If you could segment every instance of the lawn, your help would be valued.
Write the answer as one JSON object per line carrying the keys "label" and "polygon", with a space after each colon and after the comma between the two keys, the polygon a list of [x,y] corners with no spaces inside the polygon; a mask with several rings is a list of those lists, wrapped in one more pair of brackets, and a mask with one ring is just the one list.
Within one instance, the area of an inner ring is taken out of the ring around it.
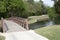
{"label": "lawn", "polygon": [[35,29],[35,32],[43,36],[44,36],[50,40],[60,40],[60,25],[56,25],[52,26],[46,27]]}

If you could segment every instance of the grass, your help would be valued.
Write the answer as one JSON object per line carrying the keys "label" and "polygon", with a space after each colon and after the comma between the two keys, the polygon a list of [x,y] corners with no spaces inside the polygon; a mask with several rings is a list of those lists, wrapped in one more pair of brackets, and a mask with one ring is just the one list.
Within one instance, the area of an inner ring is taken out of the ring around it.
{"label": "grass", "polygon": [[40,16],[34,16],[28,17],[29,21],[29,24],[34,23],[38,21],[42,21],[49,20],[49,16],[47,15],[42,15]]}
{"label": "grass", "polygon": [[43,36],[44,36],[50,40],[60,40],[60,25],[56,25],[52,26],[46,27],[35,29],[35,32]]}
{"label": "grass", "polygon": [[0,40],[5,40],[5,37],[0,35]]}
{"label": "grass", "polygon": [[31,24],[35,23],[36,21],[36,19],[30,19],[28,23]]}

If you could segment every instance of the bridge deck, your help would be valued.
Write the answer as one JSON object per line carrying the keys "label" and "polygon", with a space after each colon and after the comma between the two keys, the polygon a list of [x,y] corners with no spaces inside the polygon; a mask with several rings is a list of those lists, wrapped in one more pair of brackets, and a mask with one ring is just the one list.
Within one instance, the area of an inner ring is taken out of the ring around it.
{"label": "bridge deck", "polygon": [[25,29],[16,23],[10,20],[4,20],[4,23],[6,27],[5,31],[7,32],[11,32],[20,31],[27,30]]}

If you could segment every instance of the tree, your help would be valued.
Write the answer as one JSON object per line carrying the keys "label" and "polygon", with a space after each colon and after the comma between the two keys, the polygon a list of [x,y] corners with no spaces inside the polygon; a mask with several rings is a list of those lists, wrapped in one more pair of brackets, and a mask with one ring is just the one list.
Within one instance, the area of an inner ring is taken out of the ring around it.
{"label": "tree", "polygon": [[4,1],[0,1],[0,10],[1,14],[2,12],[6,12],[5,4]]}
{"label": "tree", "polygon": [[26,2],[22,0],[0,0],[0,16],[7,17],[12,17],[10,16],[18,17],[16,16],[21,17],[25,17],[32,16],[45,14],[46,12],[45,8],[42,1],[38,2],[37,3],[32,0],[29,0]]}
{"label": "tree", "polygon": [[[26,2],[25,0],[26,7],[25,8],[29,16],[41,15],[46,13],[45,7],[42,1],[40,0],[40,2],[35,2],[33,1],[31,0]],[[32,3],[30,2],[32,1]]]}
{"label": "tree", "polygon": [[51,20],[54,21],[54,19],[56,16],[55,12],[55,8],[53,7],[47,7],[47,12]]}
{"label": "tree", "polygon": [[55,7],[56,15],[57,15],[55,19],[55,23],[60,24],[60,0],[59,0],[55,2]]}
{"label": "tree", "polygon": [[[11,13],[11,17],[12,16],[21,16],[23,11],[24,11],[24,5],[22,0],[9,0],[7,6],[7,8],[9,12],[10,15]],[[19,15],[17,15],[17,14],[18,14]]]}
{"label": "tree", "polygon": [[26,0],[30,3],[33,4],[34,0]]}
{"label": "tree", "polygon": [[0,18],[3,17],[7,16],[6,15],[6,8],[5,5],[6,7],[6,2],[4,0],[0,0]]}
{"label": "tree", "polygon": [[0,17],[3,16],[4,17],[9,16],[7,17],[13,16],[17,16],[22,17],[23,15],[24,10],[25,10],[23,1],[21,0],[0,0]]}

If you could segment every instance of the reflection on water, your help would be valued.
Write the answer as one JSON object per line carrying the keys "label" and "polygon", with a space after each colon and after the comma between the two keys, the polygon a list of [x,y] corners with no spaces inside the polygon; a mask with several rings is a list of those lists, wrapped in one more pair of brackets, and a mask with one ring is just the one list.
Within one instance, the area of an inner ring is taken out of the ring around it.
{"label": "reflection on water", "polygon": [[49,20],[45,21],[39,21],[41,22],[38,21],[35,23],[29,25],[30,29],[35,29],[48,26],[54,25],[54,22]]}
{"label": "reflection on water", "polygon": [[49,26],[54,25],[54,22],[53,21],[49,21],[45,23],[45,26]]}

